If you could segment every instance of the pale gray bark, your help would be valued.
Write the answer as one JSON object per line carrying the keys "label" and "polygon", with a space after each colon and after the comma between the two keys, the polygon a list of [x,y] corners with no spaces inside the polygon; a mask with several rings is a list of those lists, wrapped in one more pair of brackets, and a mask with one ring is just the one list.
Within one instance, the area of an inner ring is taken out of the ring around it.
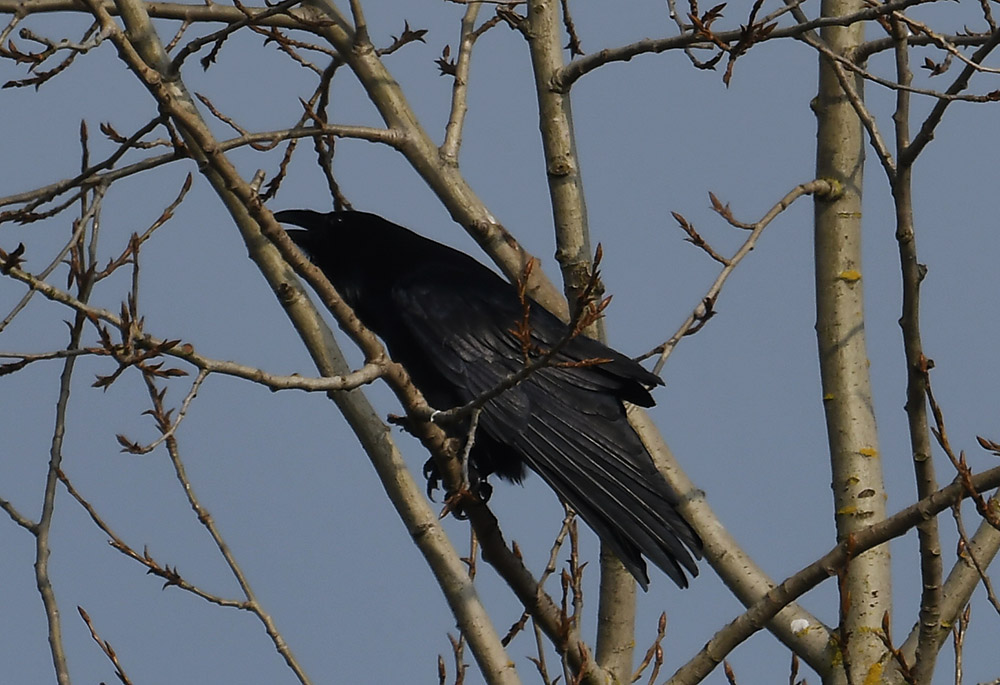
{"label": "pale gray bark", "polygon": [[[819,93],[814,104],[817,117],[817,177],[831,179],[842,185],[842,193],[835,199],[817,198],[815,205],[815,253],[818,347],[832,471],[832,486],[838,538],[843,539],[886,518],[886,500],[866,349],[861,248],[862,228],[862,184],[864,160],[864,128],[830,60],[820,58]],[[882,545],[852,559],[840,588],[843,595],[840,634],[842,663],[850,682],[860,683],[879,672],[885,648],[878,636],[883,616],[891,610],[891,583],[888,545]],[[863,23],[845,27],[824,27],[820,36],[834,53],[845,54],[864,41]],[[854,0],[826,0],[822,5],[823,17],[833,17],[859,11],[865,3]],[[846,84],[861,98],[864,83],[860,77],[850,76]]]}

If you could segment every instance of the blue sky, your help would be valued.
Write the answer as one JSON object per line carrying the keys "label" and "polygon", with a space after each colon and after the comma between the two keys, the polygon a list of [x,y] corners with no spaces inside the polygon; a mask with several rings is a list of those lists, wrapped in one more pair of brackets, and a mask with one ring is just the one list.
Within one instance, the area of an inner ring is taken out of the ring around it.
{"label": "blue sky", "polygon": [[[177,436],[191,479],[266,607],[314,682],[434,682],[438,653],[451,665],[447,632],[456,633],[442,596],[345,423],[324,395],[269,390],[214,375],[204,384]],[[604,281],[614,300],[607,313],[610,344],[629,355],[642,353],[671,335],[716,276],[716,265],[684,240],[669,212],[681,212],[719,251],[732,252],[744,237],[711,212],[707,192],[715,192],[744,221],[756,220],[791,188],[814,177],[816,57],[804,44],[788,41],[760,45],[740,59],[728,89],[717,72],[694,70],[681,53],[639,57],[586,75],[573,90],[573,106],[593,242],[604,244]],[[652,415],[680,460],[732,533],[776,580],[792,574],[834,545],[829,470],[814,331],[811,202],[804,198],[772,224],[724,290],[714,319],[670,357]],[[918,249],[929,270],[923,291],[924,347],[937,364],[932,380],[953,440],[977,471],[997,464],[974,443],[976,434],[1000,439],[997,420],[998,238],[990,196],[998,147],[993,106],[957,103],[918,164],[915,176]],[[180,162],[114,185],[102,211],[101,262],[115,254],[175,197],[187,172],[195,173],[195,186],[174,217],[142,250],[140,302],[148,333],[191,343],[203,354],[285,373],[315,373],[281,309],[250,260],[227,214],[191,162]],[[110,547],[79,507],[60,491],[53,533],[52,573],[72,672],[77,682],[111,681],[114,675],[74,609],[83,606],[135,682],[294,682],[255,618],[167,587]],[[78,365],[67,431],[65,471],[121,536],[211,592],[237,597],[238,588],[187,505],[162,449],[141,457],[120,453],[116,433],[147,443],[156,437],[139,375],[130,372],[105,392],[88,386],[114,368],[107,359],[84,359]],[[461,169],[489,209],[558,278],[528,51],[521,36],[501,25],[479,40],[473,60]],[[79,120],[88,121],[96,157],[113,149],[97,132],[101,121],[129,133],[153,116],[152,100],[104,43],[43,88],[0,91],[0,196],[23,191],[73,175],[79,166]],[[905,417],[898,260],[887,184],[877,164],[868,164],[866,183],[864,275],[869,353],[891,512],[915,499]],[[293,124],[315,78],[253,35],[232,38],[209,71],[189,63],[184,80],[249,129],[272,130]],[[338,141],[334,171],[351,203],[485,259],[401,156],[378,144]],[[6,440],[0,467],[0,495],[34,518],[39,509],[61,364],[47,361],[0,379],[0,429]],[[433,64],[446,43],[455,50],[462,7],[442,2],[407,6],[377,1],[366,6],[373,41],[387,45],[407,20],[427,38],[385,59],[427,131],[442,140],[452,83]],[[34,538],[5,519],[0,522],[0,679],[14,684],[52,681],[44,621],[32,574]],[[637,652],[652,640],[660,611],[667,611],[666,676],[741,610],[705,563],[700,577],[684,592],[654,570],[650,592],[641,596]],[[553,494],[534,476],[521,488],[499,484],[491,501],[507,538],[517,541],[531,569],[542,569],[563,514]],[[577,27],[587,52],[676,31],[659,1],[576,7]],[[2,351],[52,350],[64,345],[66,311],[38,297],[0,336]],[[739,683],[786,680],[790,653],[763,632],[730,655]],[[39,271],[68,236],[68,217],[25,226],[0,226],[0,247],[27,244],[26,269]],[[326,185],[305,144],[272,208],[329,207]],[[917,612],[916,539],[912,533],[893,543],[897,592],[894,633],[905,637]],[[966,683],[998,678],[993,648],[999,617],[979,601],[966,648]],[[347,69],[335,77],[330,120],[376,126],[382,123]],[[503,632],[521,613],[507,588],[481,563],[476,585]],[[596,538],[584,530],[582,548],[593,562],[586,577],[587,637],[592,640],[597,595]],[[802,599],[828,625],[836,620],[835,587],[828,582]],[[24,23],[48,37],[75,36],[85,23],[44,15]],[[130,284],[124,272],[96,290],[94,303],[116,311]],[[244,150],[231,156],[248,179],[259,166],[273,174],[280,156]],[[521,635],[511,648],[523,680],[534,681],[530,636]],[[948,3],[934,18],[946,32],[976,21]],[[400,446],[417,474],[426,457],[417,442],[395,430]],[[382,415],[399,411],[391,395],[379,384],[366,391]],[[872,86],[868,102],[886,127],[892,97]],[[0,305],[4,315],[23,294],[22,285],[1,280]],[[449,519],[444,523],[460,550],[467,549],[467,526]],[[954,526],[942,518],[946,571],[953,558]],[[172,383],[167,402],[179,405],[191,380]],[[0,80],[24,77],[24,70],[0,61]],[[993,76],[973,81],[977,93],[996,89]],[[871,67],[888,74],[891,56],[879,55]],[[949,648],[943,650],[939,681],[948,681]],[[163,23],[160,35],[169,40],[177,24]],[[950,480],[950,467],[941,459],[938,478]],[[726,26],[743,20],[734,7]],[[705,682],[725,682],[720,670]],[[918,99],[916,118],[929,107]]]}

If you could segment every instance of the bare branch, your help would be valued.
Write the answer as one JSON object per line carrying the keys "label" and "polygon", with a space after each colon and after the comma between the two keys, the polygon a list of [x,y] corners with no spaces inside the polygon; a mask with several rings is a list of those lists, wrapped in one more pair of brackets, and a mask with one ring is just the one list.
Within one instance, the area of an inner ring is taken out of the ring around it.
{"label": "bare branch", "polygon": [[[310,681],[302,666],[294,655],[272,618],[263,608],[256,596],[247,577],[236,560],[228,544],[219,531],[212,516],[201,503],[186,472],[174,431],[181,418],[178,416],[178,422],[163,432],[169,456],[179,483],[199,521],[206,529],[240,587],[246,599],[246,608],[258,617],[275,647],[302,685],[309,685]],[[162,394],[158,392],[152,377],[145,373],[144,377],[154,409],[154,415],[159,416],[161,425],[166,417],[162,403]],[[185,403],[193,396],[193,391]]]}
{"label": "bare branch", "polygon": [[[894,38],[888,36],[867,41],[853,53],[854,60],[859,64],[863,64],[872,56],[878,53],[894,49]],[[989,38],[989,34],[939,34],[942,39],[954,47],[971,46],[977,47],[983,45]],[[935,46],[934,40],[925,35],[910,36],[908,40],[911,46]]]}
{"label": "bare branch", "polygon": [[32,533],[36,531],[37,527],[36,523],[20,513],[13,505],[12,503],[7,500],[0,498],[0,508],[6,512],[13,522]]}
{"label": "bare branch", "polygon": [[[677,494],[680,502],[678,510],[693,526],[703,542],[705,558],[722,580],[745,607],[755,605],[776,584],[747,553],[719,519],[709,503],[704,492],[695,486],[680,466],[675,456],[653,427],[649,415],[639,407],[628,406],[629,420],[637,431],[658,470]],[[832,668],[828,651],[832,633],[817,617],[795,604],[784,608],[767,624],[767,628],[779,639],[802,656],[817,672],[824,673]],[[808,626],[808,630],[798,629],[802,625]]]}
{"label": "bare branch", "polygon": [[[959,50],[957,45],[951,42],[941,34],[937,33],[926,24],[910,17],[901,12],[895,12],[891,14],[891,19],[906,25],[914,34],[926,36],[930,43],[948,53],[949,59],[953,57],[964,63],[976,72],[995,74],[1000,74],[1000,68],[993,68],[985,66],[974,58],[968,58]],[[986,40],[987,36],[980,36],[980,40]],[[908,36],[906,41],[912,40]]]}
{"label": "bare branch", "polygon": [[[89,188],[99,184],[106,184],[171,162],[190,158],[186,150],[176,150],[172,153],[153,157],[102,174],[97,172],[112,165],[114,160],[103,162],[93,166],[81,175],[34,190],[0,198],[0,207],[20,203],[35,203],[34,207],[72,189],[80,187]],[[396,148],[401,142],[401,135],[394,131],[369,127],[331,124],[320,126],[304,126],[269,132],[260,132],[218,142],[218,149],[224,152],[244,146],[266,142],[279,143],[285,140],[319,136],[334,136],[383,143]],[[0,214],[0,221],[21,220],[26,209]],[[79,198],[74,196],[66,203],[67,207]]]}
{"label": "bare branch", "polygon": [[[357,371],[341,376],[312,378],[295,375],[277,375],[252,367],[228,361],[212,359],[198,354],[190,344],[167,345],[168,340],[143,333],[131,341],[147,350],[159,350],[162,354],[184,360],[203,371],[238,377],[264,385],[272,390],[293,389],[321,392],[352,389],[372,382],[383,374],[383,367],[378,363],[369,363]],[[11,268],[9,276],[24,283],[50,300],[66,305],[90,319],[104,321],[116,328],[123,327],[123,318],[106,310],[88,305],[69,294],[18,268]],[[0,353],[0,357],[22,359],[31,362],[86,354],[105,355],[101,348],[86,348],[67,353],[49,353],[37,354],[6,352]]]}
{"label": "bare branch", "polygon": [[369,36],[366,22],[360,0],[349,0],[351,10],[354,20],[354,41],[355,49],[360,51],[372,49],[372,45]]}
{"label": "bare branch", "polygon": [[108,543],[114,549],[137,562],[147,569],[147,574],[154,575],[165,580],[163,587],[175,587],[199,597],[210,603],[220,606],[241,609],[249,609],[248,605],[243,601],[224,598],[207,592],[186,580],[179,572],[176,567],[172,567],[168,564],[161,564],[145,549],[140,553],[128,544],[110,528],[91,503],[78,492],[64,472],[60,471],[58,477],[70,496],[84,509],[91,520],[109,539]]}
{"label": "bare branch", "polygon": [[688,235],[687,241],[706,252],[711,258],[724,266],[729,266],[729,260],[716,253],[714,249],[701,236],[690,222],[688,222],[684,216],[677,212],[670,212],[683,231]]}
{"label": "bare branch", "polygon": [[963,682],[963,662],[964,640],[969,624],[971,613],[971,605],[965,608],[961,615],[959,620],[953,627],[954,665],[954,682],[959,685]]}
{"label": "bare branch", "polygon": [[[49,276],[62,261],[74,245],[78,243],[88,223],[99,206],[107,188],[104,184],[95,187],[91,204],[82,217],[75,222],[74,231],[69,240],[38,276],[38,280],[43,280]],[[33,289],[28,291],[0,323],[0,332],[26,307],[35,291]],[[5,270],[5,275],[10,275],[9,270]]]}
{"label": "bare branch", "polygon": [[878,158],[891,182],[896,173],[896,163],[879,129],[875,118],[866,106],[859,89],[849,76],[848,71],[880,84],[900,90],[909,88],[875,76],[857,66],[854,62],[837,53],[818,38],[807,33],[802,35],[801,39],[826,57],[831,68],[840,86],[868,134],[870,143],[875,150]]}
{"label": "bare branch", "polygon": [[[845,564],[849,556],[856,555],[904,534],[928,517],[934,516],[970,495],[962,483],[954,483],[922,499],[881,522],[860,530],[842,542],[825,555],[782,582],[716,634],[696,656],[681,668],[667,681],[667,685],[678,685],[697,682],[711,672],[718,663],[737,646],[760,629],[784,607],[832,575]],[[1000,466],[973,476],[973,484],[979,490],[1000,486]]]}
{"label": "bare branch", "polygon": [[665,342],[636,359],[643,360],[658,354],[661,356],[654,367],[654,373],[660,373],[667,359],[682,338],[695,332],[714,314],[714,306],[726,281],[744,257],[752,251],[764,229],[797,199],[806,195],[832,196],[840,192],[837,184],[831,180],[819,179],[798,186],[785,195],[768,213],[752,226],[752,231],[742,245],[731,258],[713,257],[725,265],[699,304],[686,319],[678,330]]}
{"label": "bare branch", "polygon": [[50,200],[69,189],[79,187],[84,180],[89,178],[95,173],[104,169],[109,169],[130,149],[143,137],[162,123],[163,119],[158,116],[142,127],[134,134],[120,145],[114,153],[98,164],[89,166],[75,177],[49,187],[26,194],[17,195],[6,198],[0,199],[0,206],[23,202],[28,203],[26,207],[13,213],[0,213],[0,222],[9,220],[13,218],[24,221],[39,205]]}
{"label": "bare branch", "polygon": [[569,6],[569,0],[560,0],[564,27],[568,36],[568,43],[565,48],[570,51],[570,57],[582,56],[585,54],[579,37],[577,34],[575,25],[572,19]]}
{"label": "bare branch", "polygon": [[132,681],[128,677],[125,672],[115,651],[108,642],[100,638],[96,630],[88,613],[82,607],[78,606],[77,608],[80,615],[90,631],[92,639],[95,641],[114,666],[116,675],[123,685],[132,685]]}
{"label": "bare branch", "polygon": [[[964,525],[960,504],[951,508],[959,536],[958,556],[962,559],[967,559],[975,569],[986,592],[987,599],[997,613],[1000,614],[1000,601],[994,589],[992,581],[986,571],[985,565],[978,557],[970,541]],[[995,501],[996,497],[990,499]],[[965,611],[969,611],[967,606]]]}
{"label": "bare branch", "polygon": [[[902,331],[907,373],[906,410],[918,497],[924,497],[938,488],[931,450],[931,441],[925,393],[928,382],[928,361],[924,356],[921,337],[919,299],[924,269],[917,261],[913,213],[911,164],[901,164],[890,178],[895,205],[896,235],[900,257],[903,292],[902,314],[899,321]],[[935,645],[935,634],[939,628],[943,569],[937,519],[932,517],[917,527],[922,585],[919,624],[919,636],[912,671],[913,678],[918,682],[928,682],[934,671],[938,651]],[[897,80],[902,86],[908,86],[912,79],[909,61],[908,30],[897,21],[898,13],[889,17],[890,28],[896,40],[895,56]],[[896,108],[893,116],[897,159],[901,159],[909,143],[910,93],[901,88],[896,93]],[[909,673],[905,661],[898,651],[892,651],[899,665],[899,671],[905,679]]]}
{"label": "bare branch", "polygon": [[[301,0],[284,0],[278,4],[257,10],[250,10],[237,1],[234,7],[243,15],[239,19],[229,22],[227,26],[219,31],[203,36],[191,41],[180,50],[170,64],[169,69],[170,73],[180,73],[183,64],[187,57],[197,53],[202,47],[210,43],[215,43],[210,61],[214,61],[214,56],[225,40],[236,31],[247,26],[258,26],[266,23],[266,20],[272,17],[289,16],[288,10],[301,3]],[[182,29],[192,23],[194,19],[190,17],[185,17],[181,29],[172,41],[165,48],[165,52],[169,52],[173,44],[178,40]],[[208,63],[203,61],[203,67],[207,69]]]}
{"label": "bare branch", "polygon": [[977,510],[984,520],[1000,533],[1000,509],[994,502],[986,500],[972,482],[972,473],[966,461],[964,452],[956,455],[950,443],[946,429],[942,411],[932,392],[928,371],[932,364],[929,360],[925,360],[927,365],[923,367],[924,379],[923,388],[935,422],[935,427],[931,429],[940,446],[954,466],[957,472],[956,479],[964,485]]}
{"label": "bare branch", "polygon": [[[33,531],[36,537],[35,565],[34,565],[36,584],[42,600],[48,625],[48,640],[54,668],[59,685],[69,685],[70,679],[63,643],[60,615],[49,572],[50,535],[54,512],[56,492],[63,459],[63,444],[65,436],[67,414],[74,370],[77,356],[71,355],[64,359],[60,377],[54,429],[50,445],[49,460],[45,483],[41,514]],[[80,266],[80,273],[76,279],[79,301],[84,304],[89,300],[94,283],[92,263]],[[77,311],[70,327],[70,340],[66,350],[75,350],[79,348],[86,319],[82,312]],[[100,195],[96,195],[90,207],[84,206],[82,224],[86,223],[89,213],[92,230],[96,233],[93,223],[100,204]],[[70,249],[83,243],[83,233],[75,230]],[[13,267],[8,273],[19,270]]]}
{"label": "bare branch", "polygon": [[[32,62],[33,77],[9,81],[3,84],[3,88],[12,87],[25,87],[30,86],[36,89],[68,68],[80,54],[84,54],[100,44],[105,36],[98,31],[96,24],[88,27],[80,43],[67,40],[55,41],[36,35],[27,28],[22,29],[20,33],[22,38],[46,45],[46,49],[39,53],[27,54],[17,52],[12,40],[6,47],[0,46],[0,56],[13,59],[17,62]],[[48,70],[40,70],[34,69],[62,49],[70,52],[60,63]],[[8,28],[14,26],[12,21]]]}
{"label": "bare branch", "polygon": [[457,166],[459,149],[461,145],[463,124],[467,110],[467,91],[471,60],[471,52],[478,35],[475,29],[475,22],[481,5],[477,3],[468,4],[461,23],[458,57],[454,67],[452,96],[450,113],[445,130],[445,138],[440,149],[441,156],[445,163]]}
{"label": "bare branch", "polygon": [[641,679],[643,673],[652,661],[655,665],[650,674],[649,683],[655,682],[656,677],[663,662],[663,653],[662,642],[665,636],[667,624],[667,617],[665,612],[661,612],[657,625],[657,633],[655,639],[646,653],[641,663],[633,674],[630,682],[634,683]]}
{"label": "bare branch", "polygon": [[119,443],[123,445],[123,450],[133,454],[147,454],[153,450],[168,439],[174,437],[181,423],[186,416],[190,405],[208,374],[206,370],[201,370],[184,399],[177,414],[177,419],[171,422],[166,414],[155,415],[159,422],[161,415],[165,420],[160,422],[161,436],[147,445],[138,445],[129,441],[122,435],[118,436]]}
{"label": "bare branch", "polygon": [[174,212],[184,200],[192,185],[192,176],[188,173],[176,198],[167,206],[156,220],[141,234],[133,234],[128,246],[117,258],[110,260],[105,268],[95,274],[95,278],[98,282],[109,276],[122,266],[128,263],[137,264],[139,248],[151,237],[154,232],[172,218]]}
{"label": "bare branch", "polygon": [[[612,62],[626,61],[643,54],[654,54],[704,43],[705,37],[693,31],[682,35],[659,39],[647,39],[616,48],[608,48],[574,60],[559,70],[551,80],[551,87],[558,92],[567,92],[579,78],[599,67]],[[846,26],[878,17],[930,0],[893,0],[838,17],[824,17],[799,23],[791,27],[775,28],[765,40],[800,36],[806,32],[827,26]],[[713,34],[723,44],[735,43],[740,39],[742,31],[738,29]],[[773,20],[771,15],[765,21]]]}
{"label": "bare branch", "polygon": [[[911,164],[930,141],[948,106],[953,100],[940,98],[922,124],[919,131],[908,146],[900,160],[900,164]],[[944,93],[953,97],[967,88],[972,76],[977,72],[974,66],[967,65]],[[976,65],[980,64],[1000,43],[1000,29],[993,31],[988,41],[979,48],[972,56],[971,62]]]}
{"label": "bare branch", "polygon": [[[524,34],[527,38],[538,102],[538,117],[556,241],[556,257],[561,271],[566,301],[573,305],[592,284],[595,271],[590,263],[591,249],[587,214],[579,158],[577,153],[570,97],[549,88],[553,78],[564,65],[560,8],[555,0],[529,0]],[[582,649],[571,650],[566,657],[580,657],[579,669],[584,680],[597,683],[626,678],[631,674],[634,639],[636,592],[635,581],[619,560],[602,545],[601,562],[601,579],[595,659]],[[602,322],[597,321],[588,334],[600,341],[605,338]]]}
{"label": "bare branch", "polygon": [[393,40],[392,44],[387,47],[378,49],[377,54],[381,57],[394,53],[409,43],[418,42],[425,43],[424,37],[427,33],[427,29],[412,29],[407,21],[405,21],[403,30],[399,36],[392,36]]}
{"label": "bare branch", "polygon": [[[155,2],[148,5],[149,15],[155,18],[176,20],[189,23],[216,22],[230,24],[246,20],[248,11],[254,23],[285,28],[307,28],[315,27],[315,22],[306,22],[294,14],[290,13],[267,16],[263,19],[257,19],[261,15],[271,15],[270,8],[259,8],[242,10],[238,7],[213,3],[200,5],[183,3]],[[30,3],[26,3],[21,0],[0,0],[0,14],[10,14],[23,17],[38,14],[91,11],[85,9],[79,0],[34,0]],[[110,15],[119,15],[120,9],[113,0],[99,0],[85,7],[96,8]]]}

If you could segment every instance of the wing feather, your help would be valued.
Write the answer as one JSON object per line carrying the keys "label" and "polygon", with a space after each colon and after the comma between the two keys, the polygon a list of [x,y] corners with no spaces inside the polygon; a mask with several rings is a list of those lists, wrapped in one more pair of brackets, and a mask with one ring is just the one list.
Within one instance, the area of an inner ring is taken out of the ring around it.
{"label": "wing feather", "polygon": [[[697,574],[691,551],[700,557],[700,541],[675,509],[678,500],[657,471],[626,417],[621,399],[651,400],[644,386],[660,382],[658,378],[624,356],[591,339],[580,336],[565,346],[554,361],[576,362],[597,358],[612,359],[609,363],[590,367],[557,366],[541,369],[517,386],[488,401],[478,426],[493,442],[520,456],[537,473],[610,545],[643,587],[648,582],[643,553],[682,587],[688,583],[683,570]],[[410,274],[394,287],[392,296],[403,324],[430,358],[426,359],[454,387],[461,401],[469,401],[523,368],[521,345],[512,331],[522,312],[512,286],[492,274],[455,274],[438,264]],[[546,348],[559,343],[567,327],[537,304],[532,309],[532,333],[539,346]],[[454,288],[462,275],[476,280],[467,287]]]}

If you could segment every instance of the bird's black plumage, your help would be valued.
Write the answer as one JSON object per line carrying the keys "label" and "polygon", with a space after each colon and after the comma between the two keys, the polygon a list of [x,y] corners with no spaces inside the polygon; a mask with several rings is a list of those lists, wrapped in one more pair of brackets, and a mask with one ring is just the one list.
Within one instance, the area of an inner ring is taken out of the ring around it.
{"label": "bird's black plumage", "polygon": [[[697,535],[676,510],[677,497],[659,473],[626,417],[622,401],[650,407],[654,402],[647,389],[663,382],[634,361],[590,338],[577,335],[555,355],[556,363],[608,359],[598,366],[547,366],[485,404],[469,459],[480,477],[492,473],[520,482],[529,466],[600,535],[644,588],[649,584],[643,554],[684,588],[687,584],[685,570],[695,576],[702,545]],[[305,209],[276,212],[277,220],[306,229],[288,231],[290,237],[311,257],[362,321],[384,341],[393,359],[403,365],[432,407],[445,410],[474,399],[523,367],[522,344],[512,332],[524,312],[515,287],[469,256],[371,214],[351,211],[322,214]],[[532,301],[530,323],[534,344],[549,350],[566,336],[567,325]]]}

